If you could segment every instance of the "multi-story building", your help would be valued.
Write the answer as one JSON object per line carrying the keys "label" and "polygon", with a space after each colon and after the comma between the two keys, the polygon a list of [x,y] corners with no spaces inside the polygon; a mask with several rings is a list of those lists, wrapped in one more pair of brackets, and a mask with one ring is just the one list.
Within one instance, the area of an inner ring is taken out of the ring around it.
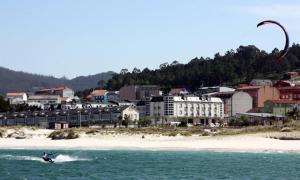
{"label": "multi-story building", "polygon": [[57,107],[60,103],[61,105],[61,100],[62,98],[58,95],[30,95],[28,98],[28,104],[32,106],[36,105],[34,104],[39,104],[40,107],[47,109],[51,107]]}
{"label": "multi-story building", "polygon": [[64,98],[68,98],[73,99],[74,97],[74,91],[71,89],[67,87],[61,87],[57,88],[43,89],[42,89],[34,93],[37,95],[57,95]]}
{"label": "multi-story building", "polygon": [[205,97],[201,98],[197,96],[172,96],[168,95],[170,96],[165,96],[153,97],[150,103],[150,115],[156,119],[162,119],[183,118],[198,119],[198,122],[201,120],[209,121],[206,120],[213,119],[224,118],[224,104],[220,98],[210,97]]}
{"label": "multi-story building", "polygon": [[276,87],[270,86],[251,86],[248,85],[238,88],[238,91],[246,92],[247,93],[252,97],[253,101],[253,108],[263,108],[264,106],[264,102],[267,100],[274,100],[279,99],[279,91]]}
{"label": "multi-story building", "polygon": [[253,102],[252,98],[248,93],[240,91],[230,91],[232,92],[227,92],[211,93],[210,96],[215,97],[221,98],[224,104],[224,116],[225,118],[234,116],[238,113],[245,113],[249,111],[253,108]]}

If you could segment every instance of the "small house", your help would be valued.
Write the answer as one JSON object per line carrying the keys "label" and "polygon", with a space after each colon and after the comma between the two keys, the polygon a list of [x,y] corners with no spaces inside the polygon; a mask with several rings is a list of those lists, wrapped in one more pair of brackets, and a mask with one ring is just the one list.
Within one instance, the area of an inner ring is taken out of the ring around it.
{"label": "small house", "polygon": [[57,129],[55,130],[62,129],[66,129],[70,126],[69,125],[67,122],[61,121],[63,122],[49,122],[49,129]]}

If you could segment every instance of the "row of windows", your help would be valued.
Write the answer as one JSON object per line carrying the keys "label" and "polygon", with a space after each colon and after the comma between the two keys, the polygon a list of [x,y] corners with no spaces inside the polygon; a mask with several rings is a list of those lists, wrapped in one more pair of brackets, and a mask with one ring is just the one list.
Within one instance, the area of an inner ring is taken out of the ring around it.
{"label": "row of windows", "polygon": [[281,99],[285,99],[294,98],[300,98],[300,94],[290,94],[288,95],[281,95]]}

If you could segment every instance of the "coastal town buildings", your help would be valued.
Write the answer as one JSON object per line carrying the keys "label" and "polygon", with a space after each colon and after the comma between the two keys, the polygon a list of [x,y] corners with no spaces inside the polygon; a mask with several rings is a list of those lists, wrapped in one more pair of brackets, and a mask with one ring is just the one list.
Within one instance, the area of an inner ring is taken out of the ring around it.
{"label": "coastal town buildings", "polygon": [[238,91],[245,92],[249,94],[252,97],[253,101],[253,108],[263,108],[264,106],[264,102],[267,100],[274,100],[279,99],[280,95],[280,94],[279,90],[275,87],[271,86],[256,86],[246,85],[242,85],[236,90]]}
{"label": "coastal town buildings", "polygon": [[87,100],[97,102],[103,103],[107,103],[108,101],[107,93],[109,93],[105,90],[95,90],[91,92],[91,94],[86,97]]}
{"label": "coastal town buildings", "polygon": [[247,93],[240,91],[232,91],[228,92],[223,92],[211,93],[210,96],[215,97],[221,98],[224,104],[224,118],[229,118],[236,115],[238,113],[245,113],[252,109],[253,107],[253,100],[251,96]]}
{"label": "coastal town buildings", "polygon": [[264,112],[269,113],[276,115],[279,115],[286,116],[295,109],[296,109],[300,101],[291,100],[287,99],[282,99],[278,100],[267,100],[265,103],[264,108]]}
{"label": "coastal town buildings", "polygon": [[197,96],[173,96],[167,95],[169,96],[163,96],[153,97],[150,102],[150,116],[157,120],[177,119],[184,118],[191,118],[194,124],[199,123],[202,119],[202,123],[206,122],[206,123],[210,120],[214,120],[219,119],[224,117],[224,104],[220,98],[210,97],[203,97],[201,98]]}
{"label": "coastal town buildings", "polygon": [[63,98],[68,98],[73,99],[74,97],[74,91],[71,89],[67,87],[59,87],[57,88],[42,89],[35,92],[35,95],[57,95]]}
{"label": "coastal town buildings", "polygon": [[50,106],[54,106],[53,107],[57,106],[61,104],[61,97],[58,95],[30,95],[28,98],[28,104],[32,104],[33,105],[37,103],[42,104],[45,109],[48,108],[50,108]]}
{"label": "coastal town buildings", "polygon": [[6,98],[9,102],[11,104],[20,104],[27,103],[27,98],[28,100],[27,94],[24,92],[15,92],[11,93],[7,93],[6,95]]}
{"label": "coastal town buildings", "polygon": [[160,91],[160,87],[155,85],[139,85],[141,86],[135,85],[129,85],[131,86],[126,86],[122,87],[119,91],[119,95],[121,100],[137,101],[140,100],[146,100],[147,97],[155,96],[159,96],[161,94]]}

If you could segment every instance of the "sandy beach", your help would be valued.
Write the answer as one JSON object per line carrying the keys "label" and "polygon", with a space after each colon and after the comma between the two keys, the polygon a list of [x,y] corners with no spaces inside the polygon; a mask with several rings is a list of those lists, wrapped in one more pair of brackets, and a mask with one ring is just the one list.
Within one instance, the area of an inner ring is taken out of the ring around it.
{"label": "sandy beach", "polygon": [[[47,136],[54,131],[43,129],[33,130],[26,128],[21,130],[26,134],[26,139],[18,139],[11,137],[0,138],[0,148],[5,149],[19,149],[17,148],[26,149],[90,149],[94,150],[113,149],[128,149],[151,150],[212,150],[219,151],[217,150],[228,151],[285,151],[300,152],[300,140],[280,140],[269,138],[268,137],[281,133],[263,133],[242,135],[220,136],[201,136],[197,135],[189,136],[181,136],[179,135],[175,136],[149,135],[144,135],[138,134],[134,135],[122,134],[93,134],[95,135],[81,133],[78,139],[62,140],[52,140]],[[12,130],[8,130],[8,134],[14,131]]]}

